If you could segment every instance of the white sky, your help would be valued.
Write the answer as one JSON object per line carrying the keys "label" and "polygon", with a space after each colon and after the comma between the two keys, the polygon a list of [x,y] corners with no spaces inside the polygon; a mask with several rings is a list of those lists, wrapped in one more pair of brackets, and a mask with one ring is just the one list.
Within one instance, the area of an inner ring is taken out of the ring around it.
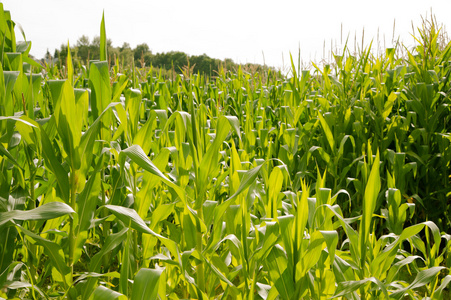
{"label": "white sky", "polygon": [[[283,0],[273,1],[237,0],[220,1],[210,0],[153,0],[147,1],[139,0],[0,0],[4,5],[4,9],[11,11],[12,19],[23,27],[27,39],[33,41],[31,53],[38,58],[43,57],[47,49],[53,54],[55,48],[68,41],[73,46],[81,35],[86,35],[91,38],[99,34],[102,15],[104,10],[107,35],[113,42],[113,46],[120,46],[127,41],[133,48],[140,43],[147,43],[153,52],[182,51],[192,55],[206,54],[211,57],[223,59],[230,58],[237,62],[263,63],[263,53],[266,64],[278,67],[288,63],[290,51],[296,58],[300,47],[303,61],[318,61],[323,58],[324,42],[326,57],[330,52],[332,42],[333,48],[340,47],[342,35],[344,43],[349,33],[351,49],[354,49],[354,35],[361,46],[363,27],[365,31],[365,43],[367,47],[372,38],[376,44],[378,29],[380,45],[390,47],[393,34],[393,23],[396,18],[395,37],[400,37],[406,45],[413,45],[412,30],[412,21],[415,26],[421,26],[421,16],[430,16],[431,8],[439,23],[443,23],[446,28],[451,28],[451,0],[389,0],[370,1],[362,0],[313,0],[305,1]],[[21,33],[16,29],[16,35],[19,41]]]}

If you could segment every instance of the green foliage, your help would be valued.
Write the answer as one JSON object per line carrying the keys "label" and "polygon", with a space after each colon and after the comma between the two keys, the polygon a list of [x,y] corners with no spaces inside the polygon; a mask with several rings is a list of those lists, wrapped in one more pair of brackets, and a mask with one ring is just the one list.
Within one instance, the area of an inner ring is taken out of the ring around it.
{"label": "green foliage", "polygon": [[336,65],[315,66],[315,70],[297,70],[292,62],[292,77],[285,77],[268,69],[253,74],[239,67],[234,73],[222,68],[216,74],[201,71],[217,63],[205,55],[197,57],[178,52],[151,55],[145,44],[139,46],[142,54],[137,57],[126,43],[119,51],[132,60],[161,59],[161,64],[181,71],[168,79],[162,70],[140,68],[120,69],[119,58],[111,65],[112,54],[102,17],[98,59],[84,67],[76,61],[91,43],[85,36],[77,42],[78,52],[66,52],[64,67],[47,65],[44,78],[28,57],[29,47],[15,43],[13,21],[0,3],[0,35],[3,52],[0,79],[0,299],[63,298],[78,299],[448,299],[451,267],[450,200],[451,123],[450,104],[451,45],[438,46],[438,29],[428,23],[420,30],[417,48],[403,59],[395,49],[387,49],[386,56],[374,57],[369,49],[354,57],[347,49],[340,55],[335,55]]}

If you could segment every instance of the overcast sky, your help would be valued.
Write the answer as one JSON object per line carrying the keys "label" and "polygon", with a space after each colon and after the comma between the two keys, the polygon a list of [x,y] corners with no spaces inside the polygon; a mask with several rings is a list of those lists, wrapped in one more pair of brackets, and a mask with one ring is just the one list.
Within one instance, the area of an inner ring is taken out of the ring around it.
{"label": "overcast sky", "polygon": [[[23,27],[27,39],[32,41],[31,54],[38,58],[43,57],[47,49],[53,54],[55,49],[68,41],[74,46],[79,36],[86,35],[91,38],[99,34],[102,15],[104,10],[107,35],[113,42],[113,46],[121,46],[125,41],[133,47],[141,43],[147,43],[153,53],[172,51],[182,51],[192,55],[206,54],[211,57],[223,59],[230,58],[237,62],[265,63],[272,66],[281,67],[288,62],[290,52],[297,57],[299,47],[303,60],[321,61],[325,49],[326,57],[332,48],[340,47],[348,35],[350,39],[349,45],[353,49],[355,36],[360,46],[362,39],[362,30],[365,29],[365,46],[373,39],[375,43],[389,47],[393,37],[393,24],[396,19],[395,38],[400,37],[408,47],[413,45],[412,26],[421,26],[421,16],[430,16],[431,9],[437,20],[447,28],[451,28],[451,0],[409,0],[372,1],[360,0],[315,0],[303,1],[281,0],[276,1],[232,0],[225,1],[203,0],[160,0],[156,1],[132,0],[125,1],[115,0],[0,0],[4,5],[4,9],[11,11],[12,19]],[[20,33],[16,28],[16,34],[19,40]]]}

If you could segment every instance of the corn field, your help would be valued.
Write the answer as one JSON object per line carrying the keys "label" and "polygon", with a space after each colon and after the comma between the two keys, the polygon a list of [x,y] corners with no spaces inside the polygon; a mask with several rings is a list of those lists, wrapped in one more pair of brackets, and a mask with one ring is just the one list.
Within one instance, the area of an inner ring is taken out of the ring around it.
{"label": "corn field", "polygon": [[451,256],[451,186],[450,168],[451,154],[451,43],[441,45],[436,23],[420,27],[415,48],[400,57],[396,48],[386,49],[384,56],[373,56],[369,48],[353,55],[347,48],[330,64],[316,65],[310,70],[298,70],[293,63],[289,77],[271,70],[263,74],[224,70],[212,77],[186,72],[171,79],[153,75],[150,69],[131,68],[123,71],[107,53],[105,23],[103,17],[100,28],[100,60],[74,66],[69,52],[64,69],[41,65],[29,57],[31,42],[17,42],[11,15],[0,2],[0,39],[1,43],[0,100],[0,299],[390,299],[449,299]]}

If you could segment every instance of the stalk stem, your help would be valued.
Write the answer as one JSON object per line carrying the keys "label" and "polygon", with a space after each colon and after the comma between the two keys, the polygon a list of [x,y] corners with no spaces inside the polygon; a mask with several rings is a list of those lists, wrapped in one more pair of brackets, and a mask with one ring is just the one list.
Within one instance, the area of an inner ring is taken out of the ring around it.
{"label": "stalk stem", "polygon": [[[35,183],[36,169],[33,162],[31,152],[31,150],[27,145],[24,150],[27,158],[30,175],[29,186],[29,194],[30,198],[27,204],[27,210],[31,210],[36,208],[36,204],[34,188]],[[34,280],[37,271],[36,267],[38,263],[36,260],[37,246],[36,244],[30,244],[30,252],[35,256],[31,258],[30,269],[30,273]],[[34,232],[36,225],[36,221],[29,221],[29,230]]]}
{"label": "stalk stem", "polygon": [[[204,267],[203,262],[200,262],[200,263],[197,268],[197,280],[198,286],[200,291],[205,291]],[[201,228],[197,228],[196,245],[196,249],[199,253],[200,255],[202,252],[202,235]],[[202,204],[197,211],[199,219],[202,215]]]}
{"label": "stalk stem", "polygon": [[[69,245],[69,260],[68,264],[70,268],[70,278],[71,282],[69,282],[70,286],[72,284],[73,276],[74,253],[75,251],[75,226],[73,217],[68,221],[70,222]],[[76,208],[76,199],[77,179],[75,173],[75,172],[72,168],[71,172],[70,181],[70,205],[73,210],[77,209]]]}

